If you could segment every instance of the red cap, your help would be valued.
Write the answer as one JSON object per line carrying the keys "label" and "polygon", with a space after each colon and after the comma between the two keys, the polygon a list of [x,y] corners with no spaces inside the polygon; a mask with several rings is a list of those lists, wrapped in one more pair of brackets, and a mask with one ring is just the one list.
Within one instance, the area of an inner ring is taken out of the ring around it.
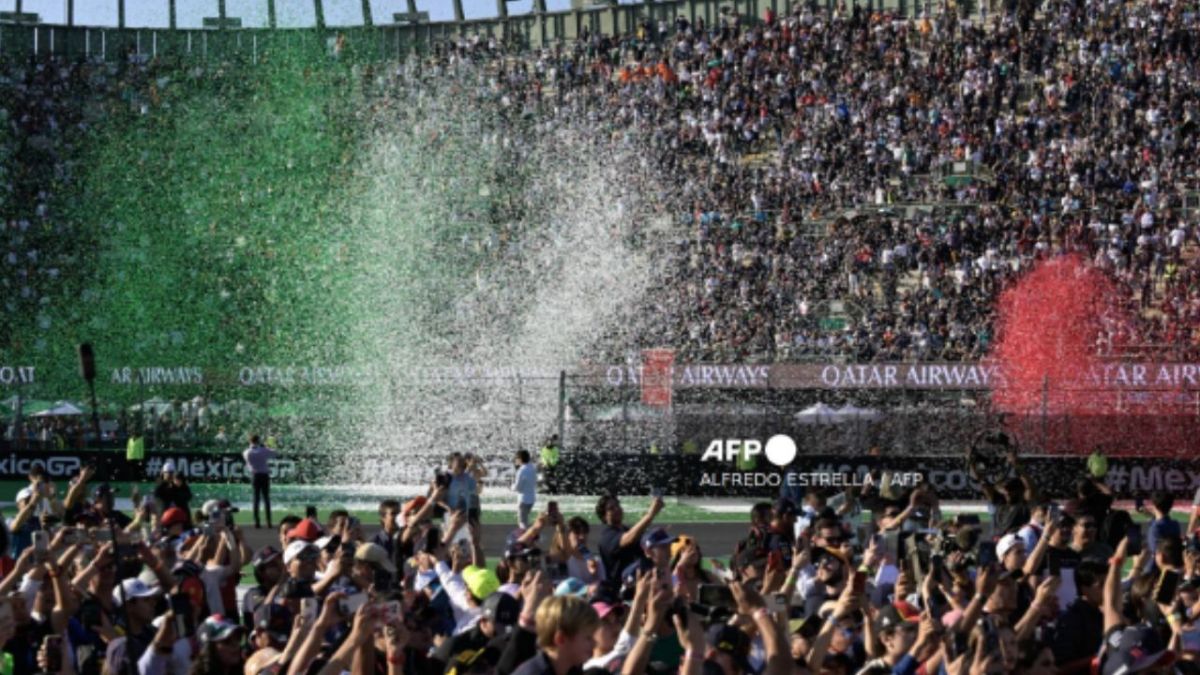
{"label": "red cap", "polygon": [[311,542],[321,537],[323,530],[320,525],[310,518],[305,518],[293,528],[287,532],[286,536],[290,539],[299,539]]}
{"label": "red cap", "polygon": [[164,512],[161,518],[160,522],[162,526],[167,527],[177,524],[186,524],[188,521],[188,515],[186,511],[179,507],[171,507]]}
{"label": "red cap", "polygon": [[401,512],[403,515],[407,515],[420,509],[428,502],[425,496],[419,496],[410,500],[403,505]]}

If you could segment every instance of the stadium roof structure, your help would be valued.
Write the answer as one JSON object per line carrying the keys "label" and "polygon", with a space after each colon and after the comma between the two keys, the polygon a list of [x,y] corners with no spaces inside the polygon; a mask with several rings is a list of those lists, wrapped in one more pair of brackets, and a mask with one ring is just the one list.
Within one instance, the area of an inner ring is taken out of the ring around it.
{"label": "stadium roof structure", "polygon": [[[504,19],[511,15],[535,14],[618,5],[649,4],[644,0],[0,0],[0,24],[41,24],[117,28],[295,28],[368,26],[415,22],[465,21],[484,19]],[[745,4],[745,0],[725,0],[726,4]]]}
{"label": "stadium roof structure", "polygon": [[[82,27],[98,29],[263,29],[318,28],[343,29],[423,24],[462,24],[506,22],[512,18],[554,22],[555,18],[581,14],[618,16],[633,13],[646,18],[671,20],[678,16],[703,17],[710,25],[731,10],[744,17],[761,17],[767,9],[786,13],[795,6],[811,4],[811,0],[0,0],[0,25]],[[909,15],[922,11],[936,11],[933,0],[850,0],[850,4],[869,10],[883,9]],[[832,9],[833,0],[818,0],[817,4]]]}
{"label": "stadium roof structure", "polygon": [[[256,63],[265,50],[316,33],[339,58],[354,60],[394,59],[429,50],[434,45],[467,37],[477,37],[520,49],[576,39],[585,34],[630,34],[645,22],[672,22],[680,17],[714,26],[734,11],[743,21],[758,22],[768,9],[783,14],[812,0],[0,0],[0,56],[52,55],[109,59],[137,55],[145,57],[173,56],[195,59],[238,57]],[[909,16],[936,10],[934,0],[851,0],[851,4],[869,11],[883,10]],[[818,0],[818,5],[832,12],[835,0]]]}

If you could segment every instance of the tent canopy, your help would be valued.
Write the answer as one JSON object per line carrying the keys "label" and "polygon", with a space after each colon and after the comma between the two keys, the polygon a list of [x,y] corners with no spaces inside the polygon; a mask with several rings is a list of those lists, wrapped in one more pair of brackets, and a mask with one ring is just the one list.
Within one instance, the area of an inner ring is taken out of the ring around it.
{"label": "tent canopy", "polygon": [[799,424],[839,424],[857,421],[867,421],[876,419],[880,416],[877,410],[857,407],[851,404],[836,409],[823,403],[819,402],[802,410],[794,416]]}
{"label": "tent canopy", "polygon": [[30,415],[33,417],[49,417],[72,416],[79,416],[83,415],[83,408],[68,401],[58,401],[49,408]]}

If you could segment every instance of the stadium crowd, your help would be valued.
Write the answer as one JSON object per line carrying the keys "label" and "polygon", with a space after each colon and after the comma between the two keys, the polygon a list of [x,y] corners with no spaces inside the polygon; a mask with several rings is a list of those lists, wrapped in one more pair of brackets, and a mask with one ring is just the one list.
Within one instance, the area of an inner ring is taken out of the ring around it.
{"label": "stadium crowd", "polygon": [[1058,502],[1044,498],[1010,450],[1003,471],[984,475],[974,453],[966,460],[990,506],[990,517],[945,516],[929,483],[900,486],[886,474],[837,494],[811,490],[797,503],[786,498],[754,505],[744,535],[732,552],[703,550],[704,542],[655,523],[665,504],[656,496],[645,514],[627,517],[618,496],[600,497],[593,516],[565,515],[550,501],[530,525],[510,531],[497,560],[485,556],[479,515],[461,495],[474,484],[466,459],[456,452],[424,496],[379,503],[379,524],[366,524],[344,510],[288,515],[278,525],[278,541],[252,549],[228,502],[211,501],[192,511],[191,493],[165,468],[163,483],[128,514],[118,509],[109,484],[92,485],[93,469],[85,468],[62,491],[35,466],[3,533],[5,555],[0,558],[0,670],[18,675],[277,673],[674,673],[744,675],[755,673],[1152,673],[1200,671],[1200,550],[1195,514],[1185,528],[1171,517],[1173,498],[1152,494],[1139,525],[1129,511],[1116,508],[1104,482],[1093,473],[1079,479],[1074,498]]}
{"label": "stadium crowd", "polygon": [[[1196,189],[1197,11],[1183,0],[1136,3],[1052,0],[1032,12],[963,20],[950,11],[910,19],[840,6],[832,13],[806,9],[753,21],[727,12],[718,25],[648,23],[624,37],[595,34],[513,58],[497,41],[462,39],[423,61],[418,78],[477,77],[481,86],[460,93],[491,98],[515,114],[537,114],[542,125],[571,125],[644,141],[663,181],[679,187],[669,205],[680,221],[671,257],[674,273],[650,301],[666,318],[624,336],[617,350],[672,343],[683,361],[733,362],[845,356],[861,360],[976,359],[990,346],[995,294],[1038,257],[1078,250],[1112,273],[1128,295],[1096,349],[1124,354],[1133,347],[1185,358],[1196,353],[1200,304],[1195,209],[1183,203]],[[170,83],[180,66],[169,59],[72,62],[44,55],[0,73],[5,233],[2,276],[9,314],[38,317],[38,308],[76,289],[61,276],[80,266],[78,246],[62,247],[88,233],[63,231],[71,219],[55,217],[56,199],[76,188],[72,150],[106,115],[149,114],[170,102]],[[192,67],[190,76],[230,77],[221,65]],[[849,317],[843,328],[822,319]],[[406,65],[396,70],[401,80],[414,72]]]}
{"label": "stadium crowd", "polygon": [[[623,39],[597,35],[504,63],[491,80],[493,94],[518,111],[550,108],[564,124],[582,120],[615,132],[637,131],[660,165],[662,180],[679,186],[681,221],[687,232],[677,240],[676,271],[655,304],[669,315],[661,327],[633,335],[645,345],[676,344],[682,360],[721,362],[839,356],[868,360],[979,358],[989,347],[996,292],[1039,257],[1077,250],[1112,272],[1128,295],[1096,349],[1119,354],[1136,344],[1174,355],[1194,354],[1200,299],[1194,252],[1198,242],[1194,210],[1184,210],[1184,195],[1195,189],[1197,59],[1194,54],[1198,14],[1187,2],[1042,2],[1038,12],[962,20],[950,12],[914,19],[840,8],[831,15],[803,9],[750,24],[729,13],[718,26],[646,24]],[[497,44],[464,39],[442,54],[436,73],[461,72],[462,64],[495,59]],[[821,327],[830,300],[844,301],[853,320],[844,328]]]}

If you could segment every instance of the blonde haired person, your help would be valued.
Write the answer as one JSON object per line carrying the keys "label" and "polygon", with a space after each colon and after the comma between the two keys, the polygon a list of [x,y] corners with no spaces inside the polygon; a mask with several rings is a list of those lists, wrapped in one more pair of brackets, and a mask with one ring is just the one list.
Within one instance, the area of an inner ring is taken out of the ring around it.
{"label": "blonde haired person", "polygon": [[522,664],[512,675],[563,675],[582,672],[582,666],[592,655],[594,648],[594,633],[600,622],[597,612],[582,599],[572,596],[554,596],[542,601],[536,610],[536,633],[539,650],[537,655]]}

